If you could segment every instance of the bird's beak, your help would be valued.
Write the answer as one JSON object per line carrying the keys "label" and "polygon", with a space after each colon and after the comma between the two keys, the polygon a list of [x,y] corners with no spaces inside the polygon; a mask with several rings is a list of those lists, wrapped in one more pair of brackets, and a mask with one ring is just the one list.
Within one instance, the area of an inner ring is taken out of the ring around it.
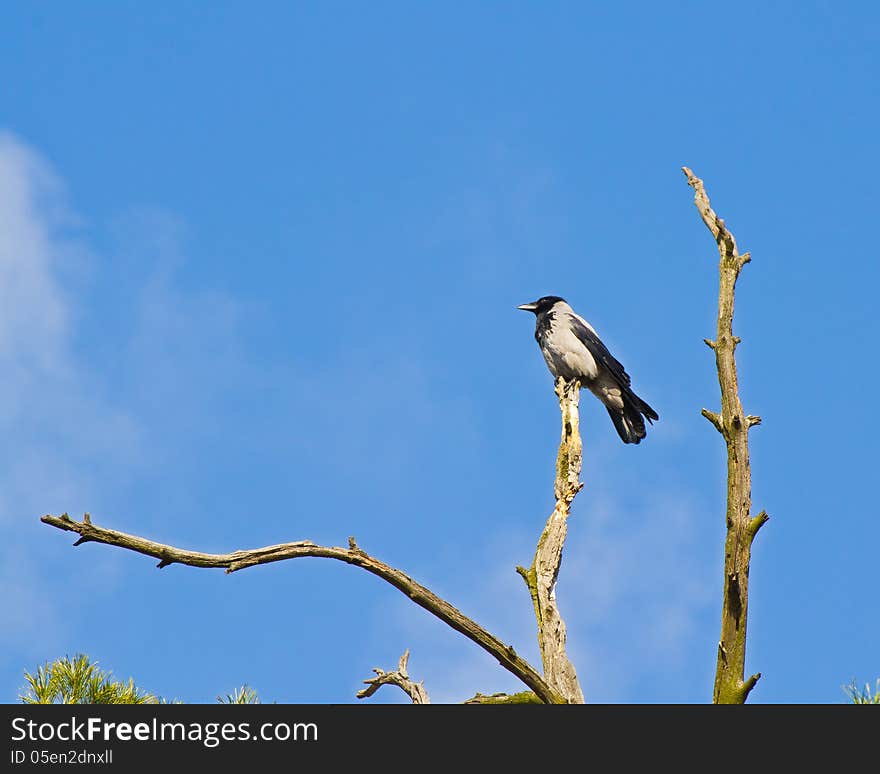
{"label": "bird's beak", "polygon": [[534,312],[537,307],[535,303],[526,303],[528,304],[518,305],[517,309],[525,311],[529,311]]}

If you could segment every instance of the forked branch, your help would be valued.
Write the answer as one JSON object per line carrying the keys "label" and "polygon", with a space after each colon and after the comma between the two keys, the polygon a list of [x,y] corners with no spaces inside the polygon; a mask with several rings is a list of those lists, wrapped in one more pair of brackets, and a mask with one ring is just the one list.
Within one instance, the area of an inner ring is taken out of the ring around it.
{"label": "forked branch", "polygon": [[410,698],[413,704],[429,704],[430,700],[422,682],[417,683],[411,680],[407,671],[407,666],[410,650],[406,650],[400,659],[397,670],[388,673],[377,667],[372,670],[376,673],[376,677],[363,681],[368,686],[360,691],[355,695],[359,699],[370,697],[381,687],[385,685],[395,685],[405,692]]}

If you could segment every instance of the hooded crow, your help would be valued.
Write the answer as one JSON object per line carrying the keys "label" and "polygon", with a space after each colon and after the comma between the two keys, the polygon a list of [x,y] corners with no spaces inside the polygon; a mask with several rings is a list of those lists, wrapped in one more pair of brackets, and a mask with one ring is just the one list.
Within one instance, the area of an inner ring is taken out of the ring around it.
{"label": "hooded crow", "polygon": [[567,382],[578,379],[582,387],[587,387],[605,406],[623,442],[638,444],[646,435],[644,416],[649,422],[660,419],[658,414],[630,388],[631,380],[621,363],[614,358],[588,322],[574,312],[565,300],[557,296],[545,296],[534,302],[521,305],[517,309],[533,312],[536,316],[535,336],[550,371],[556,379],[562,378]]}

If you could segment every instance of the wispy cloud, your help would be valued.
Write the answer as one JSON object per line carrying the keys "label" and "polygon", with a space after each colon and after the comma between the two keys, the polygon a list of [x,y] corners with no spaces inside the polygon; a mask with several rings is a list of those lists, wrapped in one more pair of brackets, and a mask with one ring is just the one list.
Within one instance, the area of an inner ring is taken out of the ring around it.
{"label": "wispy cloud", "polygon": [[597,701],[639,701],[639,685],[651,681],[667,682],[669,701],[686,700],[690,686],[673,687],[677,681],[688,682],[701,673],[688,665],[694,654],[710,663],[712,644],[695,641],[704,626],[715,593],[711,562],[698,551],[702,543],[700,513],[690,494],[665,491],[642,503],[625,503],[606,495],[580,508],[578,526],[567,549],[560,595],[567,609],[575,606],[569,627],[572,657],[582,664],[584,690]]}
{"label": "wispy cloud", "polygon": [[[54,276],[54,264],[60,245],[62,254],[68,245],[57,239],[56,232],[65,219],[59,215],[64,211],[59,182],[40,156],[9,134],[3,132],[0,137],[0,264],[3,282],[0,286],[0,308],[3,316],[0,325],[0,353],[5,367],[17,366],[19,374],[29,366],[43,372],[56,370],[64,328],[70,315]],[[31,386],[15,380],[10,385],[18,388]]]}
{"label": "wispy cloud", "polygon": [[[0,373],[0,438],[0,523],[5,531],[0,551],[0,596],[5,623],[1,641],[4,655],[20,669],[26,659],[43,658],[45,650],[62,635],[66,619],[61,610],[74,604],[52,592],[52,580],[69,577],[69,573],[53,564],[61,545],[46,542],[39,559],[31,547],[42,537],[36,516],[50,510],[85,508],[106,485],[104,458],[122,461],[131,456],[138,443],[137,425],[129,415],[97,395],[101,389],[74,352],[73,333],[81,311],[68,288],[81,286],[88,263],[88,254],[77,234],[78,221],[67,204],[63,186],[44,158],[9,133],[0,134]],[[81,589],[93,591],[113,573],[113,558],[98,557]]]}
{"label": "wispy cloud", "polygon": [[73,352],[73,331],[81,310],[63,285],[67,279],[73,285],[86,250],[73,229],[77,221],[67,206],[63,186],[40,155],[7,133],[0,137],[0,350],[0,367],[5,375],[0,385],[0,430],[4,438],[0,494],[0,522],[17,522],[26,514],[64,502],[76,508],[94,481],[101,465],[94,465],[101,456],[111,453],[118,459],[132,452],[137,443],[137,431],[130,416],[94,394],[100,388]]}
{"label": "wispy cloud", "polygon": [[109,261],[91,252],[82,225],[68,203],[63,184],[42,155],[10,133],[0,134],[0,372],[0,438],[0,523],[5,531],[0,551],[0,598],[5,622],[0,642],[14,672],[38,659],[61,655],[55,651],[76,626],[77,596],[57,594],[65,578],[75,578],[78,592],[111,593],[122,557],[116,552],[90,553],[87,573],[77,572],[77,565],[60,559],[69,555],[68,541],[53,540],[36,518],[46,512],[97,510],[117,501],[157,448],[173,446],[154,419],[168,410],[168,395],[187,396],[194,407],[203,404],[211,354],[221,359],[236,345],[237,308],[223,293],[182,292],[176,281],[179,223],[161,213],[131,215],[130,222],[137,222],[143,253],[135,257],[134,280],[126,284],[124,276],[112,289],[126,307],[127,329],[112,351],[96,353],[82,340],[93,327],[109,324],[95,319],[90,307],[92,283],[113,273]]}
{"label": "wispy cloud", "polygon": [[[437,487],[433,456],[452,448],[459,464],[478,469],[486,444],[470,396],[443,390],[412,343],[395,341],[366,352],[357,342],[335,345],[331,356],[299,369],[295,353],[252,355],[248,343],[250,311],[242,301],[220,290],[181,281],[186,269],[184,224],[164,211],[131,210],[116,223],[117,254],[102,257],[89,248],[88,233],[69,207],[63,185],[40,154],[9,134],[0,135],[0,417],[0,522],[6,534],[0,549],[0,603],[6,622],[0,643],[17,680],[21,667],[58,654],[59,643],[74,641],[78,600],[58,593],[65,582],[75,578],[80,593],[111,594],[121,575],[122,555],[111,551],[90,551],[87,574],[70,556],[69,541],[49,539],[35,517],[45,512],[115,509],[112,523],[124,529],[139,518],[138,532],[152,531],[143,522],[161,509],[129,508],[132,481],[140,480],[143,501],[155,497],[177,540],[187,530],[197,533],[201,548],[229,547],[218,522],[206,537],[204,521],[179,519],[199,507],[210,486],[196,477],[204,449],[225,449],[222,462],[237,471],[245,465],[255,498],[277,485],[292,498],[332,461],[347,485],[334,494],[338,513],[297,514],[295,537],[338,539],[340,524],[393,558],[409,551],[412,504],[428,492],[450,512],[466,507],[467,486]],[[638,684],[658,673],[675,680],[690,652],[696,622],[714,593],[714,574],[693,551],[701,523],[689,496],[671,491],[635,505],[594,484],[577,502],[559,588],[560,603],[569,627],[569,647],[590,700],[638,700]],[[440,576],[422,578],[537,663],[538,657],[529,598],[513,567],[528,560],[545,513],[536,515],[533,527],[507,525],[485,543],[473,547],[473,572],[466,581],[428,559],[419,570]],[[411,670],[437,701],[459,701],[475,691],[516,690],[520,687],[487,656],[404,601],[376,625],[387,648],[386,625],[400,629],[400,645],[375,665],[392,666],[405,646],[412,648]],[[280,522],[288,530],[289,514],[266,507],[267,519],[245,523],[246,540],[277,539]],[[100,351],[83,340],[95,326],[102,328]],[[95,320],[93,306],[117,318]],[[297,473],[277,484],[286,464]],[[370,660],[356,667],[358,677],[375,664]],[[593,481],[613,478],[591,469]]]}
{"label": "wispy cloud", "polygon": [[[689,494],[666,490],[644,503],[629,503],[606,492],[591,501],[582,495],[571,521],[558,590],[559,604],[568,629],[568,650],[589,702],[640,702],[640,686],[649,682],[662,684],[669,701],[703,701],[711,679],[712,643],[700,640],[715,597],[713,558],[699,555],[701,512]],[[390,620],[398,632],[401,648],[412,648],[411,673],[425,681],[434,702],[457,702],[476,692],[518,691],[524,688],[480,650],[451,632],[445,637],[425,613],[400,600]],[[450,600],[494,633],[512,644],[534,664],[540,665],[533,614],[526,590],[513,570],[515,564],[530,559],[521,553],[530,538],[506,528],[486,550],[479,580]],[[705,670],[694,666],[694,657],[705,662]]]}
{"label": "wispy cloud", "polygon": [[[303,369],[291,358],[256,357],[248,350],[248,307],[218,288],[181,280],[187,269],[184,223],[169,213],[148,209],[126,210],[112,226],[112,254],[102,255],[90,247],[89,234],[68,203],[63,183],[40,153],[9,133],[0,137],[0,363],[5,377],[0,383],[0,522],[6,530],[0,552],[0,603],[7,626],[0,637],[8,667],[17,682],[23,666],[60,655],[68,643],[81,641],[76,618],[83,597],[58,594],[66,579],[99,598],[114,595],[127,556],[112,550],[71,556],[69,542],[40,525],[36,517],[47,512],[112,514],[113,525],[178,542],[199,539],[199,548],[228,547],[229,533],[240,525],[214,521],[209,535],[203,519],[206,474],[201,464],[208,448],[214,463],[244,470],[255,483],[281,458],[304,470],[319,455],[354,461],[346,480],[360,483],[351,500],[364,499],[364,490],[382,492],[407,478],[414,466],[404,443],[411,433],[443,432],[446,425],[433,414],[444,399],[433,391],[420,365],[406,352],[376,363],[352,344],[332,358]],[[243,540],[260,542],[260,524],[247,523]],[[278,524],[266,519],[267,540],[278,539]],[[363,530],[382,528],[362,515]],[[388,384],[407,384],[402,397]],[[361,536],[361,523],[346,524]],[[350,374],[362,374],[354,389]],[[319,513],[314,524],[326,529]],[[341,424],[340,410],[350,418]]]}

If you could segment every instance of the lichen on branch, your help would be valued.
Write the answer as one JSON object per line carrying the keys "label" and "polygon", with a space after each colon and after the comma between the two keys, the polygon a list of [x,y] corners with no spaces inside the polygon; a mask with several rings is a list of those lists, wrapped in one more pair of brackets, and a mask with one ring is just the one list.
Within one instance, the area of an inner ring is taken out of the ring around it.
{"label": "lichen on branch", "polygon": [[561,378],[556,381],[556,393],[560,405],[562,432],[557,457],[554,486],[555,506],[540,536],[533,561],[529,568],[517,567],[529,590],[535,613],[538,629],[538,639],[546,681],[569,703],[585,703],[574,666],[566,654],[566,626],[556,603],[556,588],[567,531],[567,524],[572,502],[584,485],[579,481],[582,464],[582,443],[579,427],[579,403],[580,383],[576,380],[567,383]]}

